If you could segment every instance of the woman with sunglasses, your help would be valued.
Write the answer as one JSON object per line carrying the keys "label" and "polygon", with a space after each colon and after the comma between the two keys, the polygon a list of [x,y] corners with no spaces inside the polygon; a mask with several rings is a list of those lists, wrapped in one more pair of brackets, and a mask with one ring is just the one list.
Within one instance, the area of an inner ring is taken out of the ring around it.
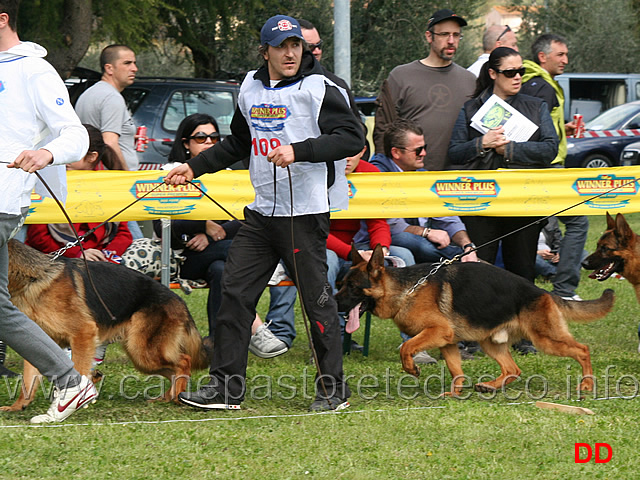
{"label": "woman with sunglasses", "polygon": [[[519,93],[525,71],[520,54],[509,47],[499,47],[494,50],[481,70],[472,99],[466,102],[461,110],[453,130],[448,153],[450,169],[547,168],[557,154],[558,140],[546,103],[539,99]],[[538,127],[528,141],[522,142],[511,141],[505,135],[503,126],[493,129],[484,134],[471,127],[471,119],[493,93],[533,122]],[[533,225],[503,239],[501,243],[504,265],[506,269],[533,282],[535,277],[535,262],[538,236],[542,225]],[[467,216],[461,217],[470,236],[477,245],[482,245],[503,235],[508,234],[535,221],[535,217],[507,217]],[[499,243],[494,242],[478,250],[478,258],[495,264]]]}
{"label": "woman with sunglasses", "polygon": [[[220,304],[221,278],[231,240],[241,225],[239,221],[216,222],[209,220],[171,220],[171,248],[177,250],[182,250],[182,255],[186,258],[180,268],[180,278],[195,280],[206,280],[209,285],[207,308],[209,328],[209,335],[213,335],[217,313]],[[216,144],[220,139],[219,129],[216,120],[208,114],[198,113],[184,117],[177,130],[175,140],[168,157],[169,163],[162,169],[171,169],[178,163],[183,163]],[[157,235],[161,236],[161,221],[154,220],[154,229]]]}

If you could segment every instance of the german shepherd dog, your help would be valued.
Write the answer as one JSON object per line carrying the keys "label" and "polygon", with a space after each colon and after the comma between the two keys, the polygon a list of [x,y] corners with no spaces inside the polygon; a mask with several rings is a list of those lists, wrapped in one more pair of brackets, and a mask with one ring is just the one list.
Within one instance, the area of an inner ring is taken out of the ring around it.
{"label": "german shepherd dog", "polygon": [[510,353],[510,345],[524,336],[529,338],[538,349],[546,353],[575,359],[582,366],[581,390],[593,391],[593,374],[588,346],[577,343],[567,328],[567,321],[588,322],[604,317],[613,307],[614,295],[612,290],[605,290],[600,299],[588,301],[568,301],[537,287],[521,277],[502,269],[483,262],[452,263],[441,267],[434,272],[434,264],[420,264],[403,268],[385,268],[382,248],[378,244],[367,264],[353,247],[352,254],[353,265],[345,277],[341,288],[336,295],[340,311],[348,311],[359,305],[379,317],[392,319],[401,331],[412,337],[401,346],[400,355],[404,371],[417,377],[421,373],[412,358],[419,351],[438,347],[453,378],[451,391],[444,395],[460,395],[464,378],[457,342],[462,340],[479,342],[484,352],[498,362],[502,374],[493,381],[475,384],[475,390],[483,392],[493,391],[517,379],[521,373]]}
{"label": "german shepherd dog", "polygon": [[[18,241],[12,240],[8,243],[9,257],[9,290],[14,304],[41,327],[48,335],[62,347],[71,347],[76,370],[82,375],[90,375],[94,353],[97,345],[119,339],[136,368],[144,373],[163,375],[171,381],[171,386],[162,399],[177,401],[178,394],[185,390],[192,369],[203,369],[209,365],[208,356],[201,337],[184,301],[169,289],[150,277],[126,267],[106,262],[88,262],[91,277],[99,294],[114,317],[108,313],[91,285],[84,262],[77,259],[60,258],[54,261],[48,256]],[[18,411],[27,407],[33,400],[37,386],[41,378],[37,369],[25,361],[22,392],[13,405],[0,408],[5,411]]]}
{"label": "german shepherd dog", "polygon": [[633,286],[637,297],[640,303],[640,238],[632,230],[622,214],[618,213],[615,219],[607,212],[606,214],[607,228],[598,241],[595,251],[582,262],[583,269],[595,271],[588,277],[602,281],[608,279],[613,273],[618,273],[625,277]]}

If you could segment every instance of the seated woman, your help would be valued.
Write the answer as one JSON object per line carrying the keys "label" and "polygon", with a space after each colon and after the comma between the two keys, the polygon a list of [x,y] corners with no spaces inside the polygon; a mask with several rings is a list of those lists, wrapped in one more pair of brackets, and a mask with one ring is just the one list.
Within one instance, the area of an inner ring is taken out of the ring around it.
{"label": "seated woman", "polygon": [[[87,260],[94,261],[110,261],[114,263],[120,263],[120,257],[132,243],[132,237],[126,222],[107,222],[86,237],[82,243]],[[116,154],[103,140],[100,131],[91,125],[85,125],[89,134],[90,143],[88,152],[81,160],[67,165],[67,170],[99,170],[103,169],[116,170],[121,169],[120,162]],[[69,224],[33,224],[28,226],[26,239],[25,243],[45,253],[55,252],[67,244],[77,240]],[[96,222],[74,224],[76,231],[81,236],[100,224]],[[78,258],[82,256],[81,246],[70,247],[62,254],[67,257]]]}
{"label": "seated woman", "polygon": [[[209,286],[207,309],[209,328],[209,334],[212,338],[215,329],[216,319],[221,300],[221,281],[228,250],[233,238],[240,227],[240,222],[236,220],[221,222],[216,222],[209,220],[171,220],[171,245],[173,249],[181,249],[185,260],[180,268],[180,276],[186,279],[205,280]],[[197,113],[185,117],[178,127],[175,140],[169,155],[169,162],[164,168],[172,168],[177,163],[182,163],[216,144],[220,138],[218,124],[211,115]],[[275,350],[283,354],[287,349],[286,344],[272,337],[277,344]],[[254,333],[259,327],[262,335],[269,335],[269,331],[262,326],[262,322],[256,321],[253,328]],[[154,231],[161,236],[161,221],[154,220]]]}

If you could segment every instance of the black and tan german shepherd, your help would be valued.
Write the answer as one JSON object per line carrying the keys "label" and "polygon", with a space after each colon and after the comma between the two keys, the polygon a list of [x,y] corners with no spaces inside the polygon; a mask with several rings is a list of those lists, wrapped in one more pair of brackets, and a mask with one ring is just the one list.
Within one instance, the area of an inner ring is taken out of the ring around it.
{"label": "black and tan german shepherd", "polygon": [[382,248],[378,245],[368,263],[352,248],[353,264],[336,296],[340,311],[349,311],[358,305],[379,317],[392,319],[401,331],[412,337],[402,345],[400,352],[403,370],[417,377],[421,373],[412,358],[417,352],[428,349],[439,348],[453,378],[451,396],[460,394],[464,379],[457,341],[478,341],[484,352],[498,362],[502,374],[493,381],[476,384],[474,389],[484,392],[493,391],[517,379],[521,372],[510,354],[510,345],[523,337],[529,338],[538,349],[546,353],[575,359],[582,366],[581,390],[593,391],[593,374],[588,347],[575,341],[567,327],[567,321],[588,322],[604,317],[613,307],[614,295],[612,290],[606,290],[599,299],[587,301],[568,301],[539,288],[521,277],[489,264],[481,262],[454,263],[442,266],[433,275],[434,264],[420,264],[403,268],[385,268]]}
{"label": "black and tan german shepherd", "polygon": [[603,282],[615,273],[620,274],[632,284],[639,302],[640,302],[640,237],[634,233],[622,213],[617,213],[615,220],[606,212],[607,229],[598,240],[595,251],[582,262],[583,269],[595,271],[588,276]]}
{"label": "black and tan german shepherd", "polygon": [[[111,341],[119,341],[137,369],[148,374],[159,374],[171,380],[171,388],[162,399],[177,401],[178,394],[185,390],[192,370],[205,368],[210,363],[202,339],[184,301],[169,289],[150,277],[121,265],[104,262],[88,262],[91,277],[99,294],[113,316],[104,308],[90,283],[84,262],[78,259],[61,258],[56,260],[18,241],[12,240],[8,243],[9,255],[9,290],[14,304],[37,324],[62,347],[71,347],[75,368],[80,374],[89,375],[96,346]],[[40,376],[36,368],[25,361],[22,393],[13,405],[0,408],[6,411],[17,411],[26,408],[33,399]]]}

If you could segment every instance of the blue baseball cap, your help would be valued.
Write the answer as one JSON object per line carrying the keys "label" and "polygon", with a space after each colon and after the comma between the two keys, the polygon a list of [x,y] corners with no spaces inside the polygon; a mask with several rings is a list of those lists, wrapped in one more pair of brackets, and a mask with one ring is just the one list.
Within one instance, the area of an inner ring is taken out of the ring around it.
{"label": "blue baseball cap", "polygon": [[278,15],[272,17],[266,21],[261,30],[261,45],[270,45],[277,48],[286,38],[295,37],[304,40],[301,32],[301,28],[297,20],[291,17],[283,15]]}

